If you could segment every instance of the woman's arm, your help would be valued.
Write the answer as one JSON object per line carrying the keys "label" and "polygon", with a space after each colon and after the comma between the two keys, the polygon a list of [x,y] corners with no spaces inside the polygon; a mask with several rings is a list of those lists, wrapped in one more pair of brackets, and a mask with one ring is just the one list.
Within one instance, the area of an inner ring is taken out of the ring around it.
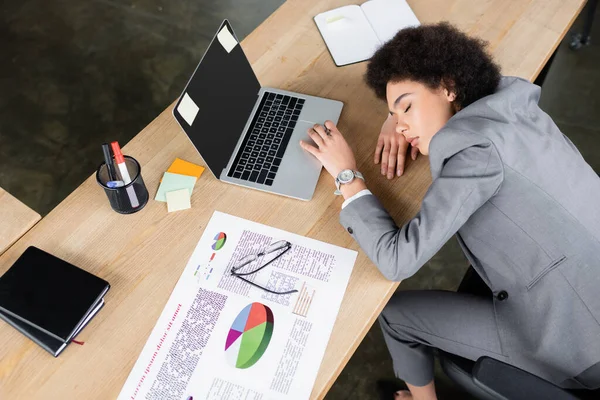
{"label": "woman's arm", "polygon": [[[433,182],[425,196],[419,213],[400,229],[380,203],[373,195],[361,196],[346,204],[340,215],[340,221],[386,278],[393,280],[401,280],[411,276],[443,246],[447,241],[467,220],[476,211],[498,191],[503,179],[503,167],[499,154],[491,141],[475,134],[450,130],[437,133],[430,146],[430,157],[443,164],[436,164],[436,169],[441,169],[439,175]],[[334,177],[343,169],[356,169],[356,162],[352,151],[335,125],[330,121],[326,121],[325,126],[315,125],[309,132],[317,147],[301,141],[301,146],[320,160],[329,173]],[[358,180],[350,185],[342,185],[343,196],[347,199],[367,188],[365,184]]]}
{"label": "woman's arm", "polygon": [[484,138],[479,143],[468,147],[456,153],[447,159],[439,177],[435,179],[426,194],[419,213],[400,229],[377,199],[371,195],[361,197],[348,204],[341,212],[340,221],[387,279],[398,281],[410,277],[442,247],[468,219],[471,215],[496,193],[503,179],[503,169],[501,160],[493,144]]}

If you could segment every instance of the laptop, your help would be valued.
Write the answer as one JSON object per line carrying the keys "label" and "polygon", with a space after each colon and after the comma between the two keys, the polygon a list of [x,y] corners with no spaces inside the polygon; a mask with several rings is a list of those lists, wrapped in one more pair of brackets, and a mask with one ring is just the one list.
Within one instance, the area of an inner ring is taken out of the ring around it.
{"label": "laptop", "polygon": [[229,22],[225,19],[218,30],[173,110],[175,118],[199,153],[214,176],[221,181],[303,200],[311,200],[323,165],[316,158],[302,149],[299,144],[300,139],[314,144],[306,131],[316,123],[323,124],[327,119],[337,123],[343,106],[342,102],[261,86],[242,49]]}

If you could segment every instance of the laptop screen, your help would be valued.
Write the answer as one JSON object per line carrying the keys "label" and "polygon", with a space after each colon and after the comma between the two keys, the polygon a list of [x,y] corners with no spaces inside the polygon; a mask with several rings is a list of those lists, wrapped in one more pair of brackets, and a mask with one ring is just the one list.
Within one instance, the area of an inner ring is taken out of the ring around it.
{"label": "laptop screen", "polygon": [[174,109],[173,114],[214,175],[218,178],[228,162],[258,97],[257,96],[261,87],[228,21],[224,20],[184,90]]}

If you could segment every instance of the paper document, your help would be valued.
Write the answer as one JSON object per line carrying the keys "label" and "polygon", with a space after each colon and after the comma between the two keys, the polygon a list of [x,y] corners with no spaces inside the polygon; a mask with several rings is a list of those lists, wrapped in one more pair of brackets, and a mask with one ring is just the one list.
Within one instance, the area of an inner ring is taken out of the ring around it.
{"label": "paper document", "polygon": [[[310,395],[357,256],[356,252],[215,211],[119,395],[119,399],[170,399],[187,400],[192,399],[227,400],[308,399]],[[263,288],[276,292],[297,291],[289,294],[273,294]],[[291,244],[283,247],[276,244],[286,242]]]}

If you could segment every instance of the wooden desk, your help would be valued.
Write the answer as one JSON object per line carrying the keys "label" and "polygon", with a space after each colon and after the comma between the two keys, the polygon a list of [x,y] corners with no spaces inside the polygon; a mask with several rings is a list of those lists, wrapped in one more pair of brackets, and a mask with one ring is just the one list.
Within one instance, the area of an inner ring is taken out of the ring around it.
{"label": "wooden desk", "polygon": [[[333,180],[323,171],[313,201],[297,201],[221,183],[207,172],[197,183],[192,199],[193,209],[168,215],[164,203],[151,201],[142,212],[129,216],[118,215],[111,210],[103,192],[91,177],[0,258],[0,273],[4,272],[29,244],[33,244],[106,279],[112,284],[105,307],[82,333],[83,346],[72,345],[56,360],[7,325],[0,325],[0,398],[90,398],[107,399],[117,396],[213,211],[217,210],[355,250],[359,248],[337,221],[342,199],[333,196]],[[398,223],[403,223],[414,215],[431,180],[426,156],[408,166],[407,175],[391,182],[381,176],[372,163],[372,152],[387,109],[367,88],[362,79],[365,63],[336,68],[312,20],[317,13],[348,3],[344,1],[289,0],[241,43],[262,84],[343,101],[345,105],[339,126],[356,152],[358,165],[373,192],[382,200]],[[584,0],[408,0],[418,18],[425,23],[446,19],[468,32],[490,41],[492,50],[504,73],[534,79],[583,6]],[[361,251],[312,393],[313,398],[322,399],[398,285],[385,280]],[[171,116],[171,105],[125,147],[125,152],[141,161],[144,179],[151,194],[155,193],[160,177],[176,156],[200,164],[204,163]]]}
{"label": "wooden desk", "polygon": [[4,253],[7,249],[35,225],[41,218],[41,216],[0,187],[0,255]]}

